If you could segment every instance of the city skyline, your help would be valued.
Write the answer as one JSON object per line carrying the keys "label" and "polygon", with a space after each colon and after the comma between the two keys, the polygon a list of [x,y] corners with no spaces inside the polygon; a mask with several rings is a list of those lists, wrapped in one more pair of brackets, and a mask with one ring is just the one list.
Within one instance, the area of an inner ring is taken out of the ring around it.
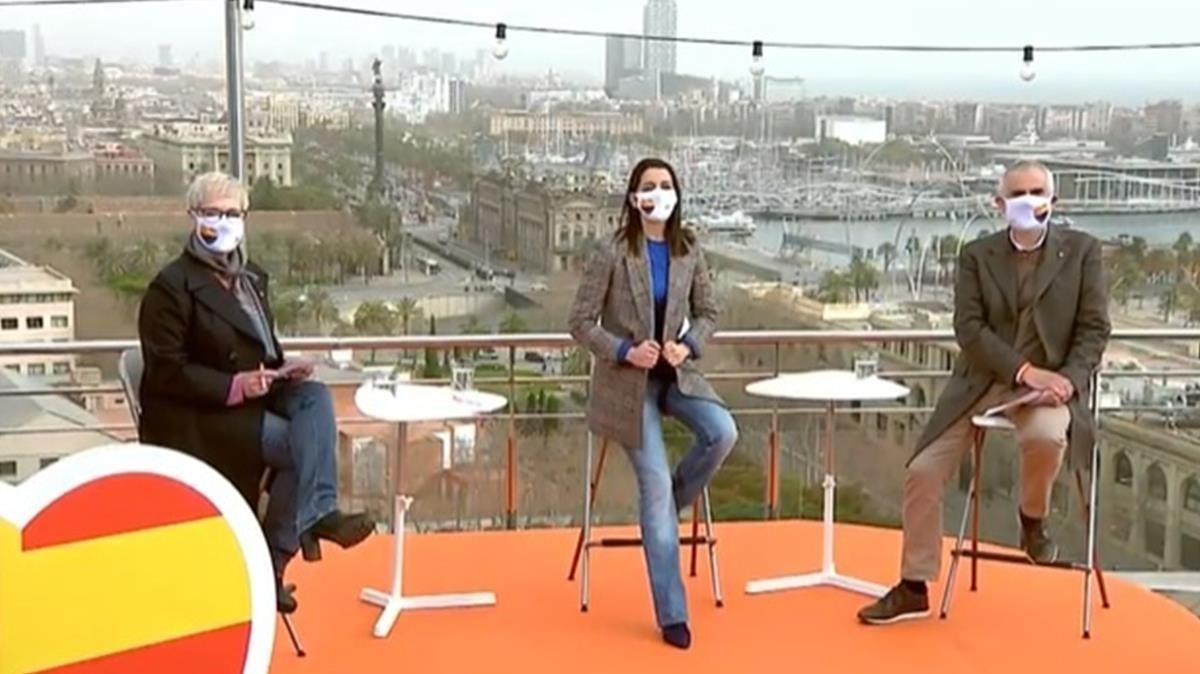
{"label": "city skyline", "polygon": [[[765,59],[768,76],[805,78],[811,94],[901,96],[919,93],[935,98],[969,98],[1023,102],[1071,102],[1105,97],[1125,105],[1160,98],[1200,99],[1200,85],[1189,74],[1200,68],[1200,50],[1036,55],[1037,79],[1027,84],[1016,77],[1021,54],[916,54],[768,50]],[[1134,16],[1104,16],[1080,0],[1071,0],[1040,8],[1036,16],[993,21],[993,15],[965,16],[950,0],[928,0],[898,8],[879,0],[865,0],[853,6],[824,6],[802,9],[759,1],[729,6],[712,0],[678,3],[678,34],[748,40],[804,40],[828,42],[1005,45],[1189,40],[1188,26],[1200,22],[1200,6],[1179,7],[1166,0],[1147,0]],[[185,2],[157,5],[0,9],[6,23],[27,32],[31,44],[33,25],[39,24],[46,54],[157,62],[159,44],[172,43],[177,63],[222,59],[223,15],[212,5]],[[420,52],[431,47],[466,54],[491,45],[488,31],[301,10],[263,4],[255,11],[257,27],[246,34],[247,62],[277,60],[304,63],[323,51],[361,59],[387,44],[405,44]],[[617,0],[603,7],[577,6],[564,10],[544,0],[509,3],[500,13],[463,0],[416,0],[405,11],[475,19],[641,33],[646,0]],[[509,34],[510,56],[498,65],[498,72],[522,75],[545,73],[549,63],[567,78],[596,86],[605,79],[605,43],[604,39],[533,35],[513,30]],[[678,72],[748,82],[749,49],[678,45]],[[97,40],[96,25],[139,25],[141,29],[121,41]],[[366,1],[331,0],[336,4],[371,8]]]}

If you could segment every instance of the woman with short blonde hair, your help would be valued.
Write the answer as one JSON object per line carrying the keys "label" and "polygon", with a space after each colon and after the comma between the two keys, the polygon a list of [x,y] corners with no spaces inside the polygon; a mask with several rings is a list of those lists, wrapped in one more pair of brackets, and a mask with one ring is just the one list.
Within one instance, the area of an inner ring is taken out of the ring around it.
{"label": "woman with short blonde hair", "polygon": [[285,566],[299,548],[309,561],[320,559],[320,540],[330,540],[346,548],[359,543],[373,531],[374,524],[363,514],[343,514],[337,508],[336,469],[337,428],[332,399],[325,385],[311,379],[313,364],[286,358],[274,332],[267,273],[246,258],[244,243],[249,199],[242,182],[221,172],[198,175],[187,190],[187,211],[192,227],[182,254],[162,270],[150,284],[141,303],[138,324],[145,366],[141,386],[140,440],[188,453],[212,465],[236,486],[254,510],[257,506],[261,481],[268,466],[273,474],[267,511],[263,525],[276,574],[279,611],[291,613],[297,607],[290,588],[282,583]]}

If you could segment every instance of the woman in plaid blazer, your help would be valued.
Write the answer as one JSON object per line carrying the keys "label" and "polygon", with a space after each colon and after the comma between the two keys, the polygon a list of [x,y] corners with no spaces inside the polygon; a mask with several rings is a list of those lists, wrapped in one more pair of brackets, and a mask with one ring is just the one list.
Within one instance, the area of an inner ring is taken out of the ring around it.
{"label": "woman in plaid blazer", "polygon": [[[657,622],[667,644],[688,649],[691,639],[678,556],[678,511],[695,501],[731,451],[737,439],[737,427],[725,405],[695,366],[715,328],[719,311],[703,252],[693,233],[682,227],[679,184],[672,166],[659,159],[644,159],[631,171],[620,231],[589,257],[569,320],[572,337],[595,356],[588,413],[589,430],[625,446],[638,481],[640,524]],[[661,427],[664,413],[681,421],[695,435],[695,443],[673,470],[669,464]]]}

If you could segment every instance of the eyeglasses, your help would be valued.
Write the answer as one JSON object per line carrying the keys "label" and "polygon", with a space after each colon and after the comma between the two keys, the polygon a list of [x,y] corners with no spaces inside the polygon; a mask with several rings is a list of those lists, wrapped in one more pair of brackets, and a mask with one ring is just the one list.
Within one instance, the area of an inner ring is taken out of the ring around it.
{"label": "eyeglasses", "polygon": [[223,219],[238,218],[243,218],[247,215],[247,211],[239,209],[234,209],[224,210],[212,208],[193,209],[193,213],[206,218],[219,218]]}

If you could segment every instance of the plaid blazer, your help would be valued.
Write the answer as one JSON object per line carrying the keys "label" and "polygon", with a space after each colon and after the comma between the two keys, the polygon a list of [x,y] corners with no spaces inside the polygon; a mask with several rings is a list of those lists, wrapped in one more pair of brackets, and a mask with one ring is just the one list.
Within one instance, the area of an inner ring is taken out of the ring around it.
{"label": "plaid blazer", "polygon": [[[631,449],[642,447],[642,410],[648,378],[648,371],[618,361],[619,347],[626,338],[635,344],[654,337],[654,315],[648,257],[644,238],[640,255],[631,255],[623,240],[600,246],[589,258],[569,318],[569,330],[575,341],[590,351],[594,357],[588,413],[588,424],[591,431]],[[678,338],[686,320],[689,326],[687,334],[697,351],[677,369],[678,387],[684,395],[722,401],[692,361],[700,358],[708,340],[715,331],[719,310],[708,268],[699,243],[693,243],[685,256],[671,258],[663,339]]]}

